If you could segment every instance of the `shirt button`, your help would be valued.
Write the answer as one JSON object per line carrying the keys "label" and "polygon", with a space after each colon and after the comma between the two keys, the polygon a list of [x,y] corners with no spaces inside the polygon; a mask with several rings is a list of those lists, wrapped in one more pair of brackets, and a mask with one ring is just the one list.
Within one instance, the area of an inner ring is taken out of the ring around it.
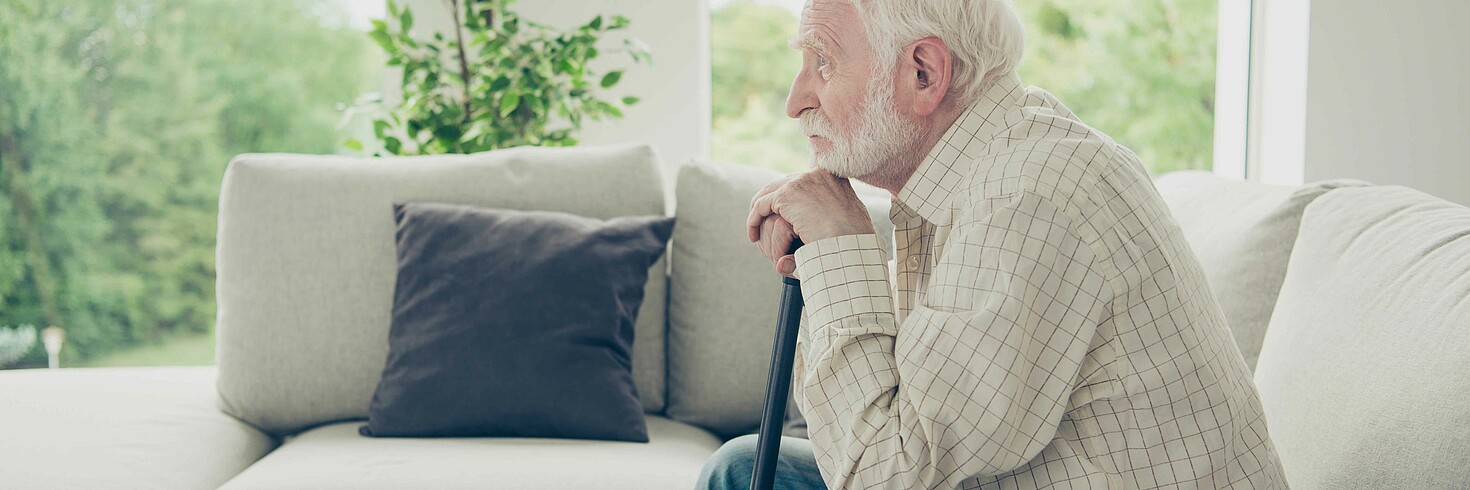
{"label": "shirt button", "polygon": [[919,266],[919,262],[918,258],[914,256],[909,256],[905,262],[905,269],[908,271],[916,271]]}

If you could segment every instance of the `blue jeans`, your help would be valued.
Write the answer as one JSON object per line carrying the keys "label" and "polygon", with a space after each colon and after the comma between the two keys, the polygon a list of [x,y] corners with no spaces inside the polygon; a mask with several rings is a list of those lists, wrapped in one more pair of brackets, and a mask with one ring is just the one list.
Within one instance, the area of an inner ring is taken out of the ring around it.
{"label": "blue jeans", "polygon": [[[749,490],[757,451],[757,436],[752,434],[738,437],[727,442],[708,459],[703,469],[696,490]],[[774,490],[826,490],[825,486],[815,461],[810,442],[805,439],[782,436],[775,474]]]}

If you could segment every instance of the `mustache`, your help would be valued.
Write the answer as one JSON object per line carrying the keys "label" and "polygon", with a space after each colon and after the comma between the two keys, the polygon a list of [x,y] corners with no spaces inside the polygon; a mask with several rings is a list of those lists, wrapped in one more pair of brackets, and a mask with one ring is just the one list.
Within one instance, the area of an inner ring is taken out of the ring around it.
{"label": "mustache", "polygon": [[829,120],[815,109],[810,109],[799,115],[799,126],[804,135],[814,136],[818,136],[831,139],[835,133]]}

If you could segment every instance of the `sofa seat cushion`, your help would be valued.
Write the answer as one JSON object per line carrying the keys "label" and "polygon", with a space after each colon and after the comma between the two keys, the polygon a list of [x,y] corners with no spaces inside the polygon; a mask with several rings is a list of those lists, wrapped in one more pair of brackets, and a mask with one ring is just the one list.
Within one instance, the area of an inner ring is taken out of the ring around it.
{"label": "sofa seat cushion", "polygon": [[721,441],[702,429],[657,416],[646,417],[650,442],[644,443],[555,439],[501,438],[368,438],[357,434],[358,421],[314,428],[288,440],[283,446],[226,484],[224,489],[400,489],[404,488],[557,489],[693,489],[705,460],[719,447]]}
{"label": "sofa seat cushion", "polygon": [[85,488],[196,489],[217,487],[276,447],[276,440],[221,412],[217,407],[214,367],[174,367],[166,368],[119,368],[0,371],[0,488]]}
{"label": "sofa seat cushion", "polygon": [[1271,435],[1290,483],[1293,488],[1464,488],[1470,476],[1470,348],[1470,209],[1402,187],[1367,187],[1332,191],[1308,205],[1255,374]]}

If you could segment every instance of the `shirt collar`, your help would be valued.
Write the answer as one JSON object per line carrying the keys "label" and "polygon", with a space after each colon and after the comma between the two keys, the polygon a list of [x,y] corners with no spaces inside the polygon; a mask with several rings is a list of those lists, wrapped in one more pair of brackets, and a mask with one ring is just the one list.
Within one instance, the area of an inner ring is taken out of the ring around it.
{"label": "shirt collar", "polygon": [[896,203],[913,210],[925,220],[938,225],[948,225],[951,219],[950,212],[952,195],[975,160],[989,144],[999,130],[1009,125],[1007,121],[1020,115],[1010,109],[1022,98],[1023,90],[1018,75],[1013,72],[1000,79],[965,110],[929,152],[898,194]]}

